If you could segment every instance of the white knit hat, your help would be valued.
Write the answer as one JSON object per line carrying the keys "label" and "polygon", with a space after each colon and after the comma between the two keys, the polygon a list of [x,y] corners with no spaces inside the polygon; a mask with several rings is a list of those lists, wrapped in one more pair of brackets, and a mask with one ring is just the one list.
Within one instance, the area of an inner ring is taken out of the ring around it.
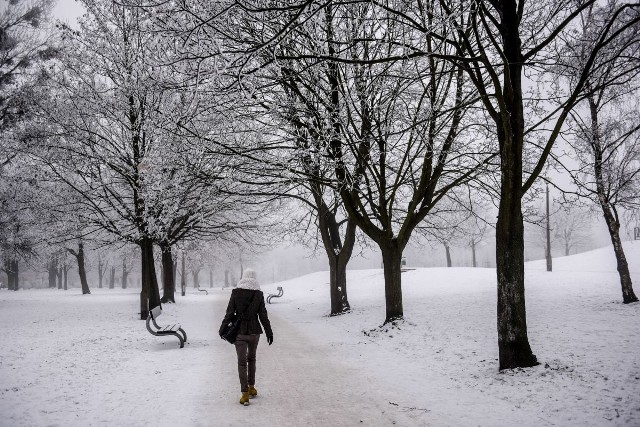
{"label": "white knit hat", "polygon": [[242,279],[257,279],[257,277],[256,273],[253,269],[249,268],[248,268],[243,271]]}
{"label": "white knit hat", "polygon": [[242,279],[237,283],[237,288],[243,289],[256,290],[260,290],[260,285],[256,278],[256,272],[252,269],[248,268],[243,271]]}

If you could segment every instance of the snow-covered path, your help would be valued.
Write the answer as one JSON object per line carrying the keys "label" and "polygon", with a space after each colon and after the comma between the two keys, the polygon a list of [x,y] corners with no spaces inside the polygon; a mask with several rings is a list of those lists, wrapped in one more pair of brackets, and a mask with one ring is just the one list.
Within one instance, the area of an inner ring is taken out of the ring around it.
{"label": "snow-covered path", "polygon": [[[11,301],[0,301],[0,322],[9,330],[19,331],[0,356],[0,426],[40,425],[115,425],[138,426],[153,420],[153,424],[163,426],[241,426],[253,419],[265,426],[298,426],[407,425],[406,415],[380,396],[375,388],[358,371],[335,360],[326,346],[310,342],[295,326],[271,312],[275,341],[271,347],[263,339],[259,345],[257,385],[260,395],[248,408],[237,404],[240,396],[234,347],[217,338],[217,330],[225,310],[229,291],[213,290],[209,296],[190,294],[177,305],[165,305],[165,314],[157,320],[162,324],[181,322],[189,336],[189,343],[181,351],[174,337],[153,337],[145,331],[143,322],[135,319],[136,291],[120,291],[96,290],[90,297],[46,290],[28,291],[10,294]],[[30,313],[30,322],[20,324],[25,309]]]}
{"label": "snow-covered path", "polygon": [[[189,400],[189,425],[240,426],[252,419],[264,426],[304,426],[405,425],[403,414],[392,408],[360,377],[359,372],[342,364],[331,355],[328,348],[311,342],[297,330],[296,325],[283,320],[271,310],[270,317],[275,337],[273,346],[269,346],[263,336],[258,348],[257,386],[259,397],[252,400],[249,408],[239,405],[240,390],[237,375],[235,348],[221,340],[215,340],[215,333],[226,308],[228,292],[212,291],[210,303],[194,305],[189,315],[201,319],[200,325],[214,325],[214,328],[192,327],[200,336],[212,339],[212,360],[202,372],[196,373],[194,383],[201,392]],[[186,351],[190,351],[201,342],[193,342]]]}

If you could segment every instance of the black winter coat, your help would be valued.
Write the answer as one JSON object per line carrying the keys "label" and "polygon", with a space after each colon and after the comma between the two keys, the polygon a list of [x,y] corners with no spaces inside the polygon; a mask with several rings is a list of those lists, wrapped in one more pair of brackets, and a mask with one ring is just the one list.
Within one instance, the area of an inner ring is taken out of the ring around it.
{"label": "black winter coat", "polygon": [[264,299],[264,295],[262,291],[239,288],[232,290],[226,313],[220,328],[220,334],[224,327],[234,316],[243,314],[251,302],[251,306],[241,322],[238,334],[242,335],[259,334],[263,333],[260,323],[264,327],[264,331],[268,337],[273,337],[273,334],[267,312]]}

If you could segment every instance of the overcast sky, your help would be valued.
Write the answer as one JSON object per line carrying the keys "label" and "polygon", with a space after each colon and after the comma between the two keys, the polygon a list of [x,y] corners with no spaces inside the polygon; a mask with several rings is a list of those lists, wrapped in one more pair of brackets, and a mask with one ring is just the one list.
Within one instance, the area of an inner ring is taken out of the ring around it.
{"label": "overcast sky", "polygon": [[77,18],[83,14],[84,8],[77,1],[73,0],[59,0],[54,8],[53,13],[55,17],[64,21],[70,24],[74,24]]}

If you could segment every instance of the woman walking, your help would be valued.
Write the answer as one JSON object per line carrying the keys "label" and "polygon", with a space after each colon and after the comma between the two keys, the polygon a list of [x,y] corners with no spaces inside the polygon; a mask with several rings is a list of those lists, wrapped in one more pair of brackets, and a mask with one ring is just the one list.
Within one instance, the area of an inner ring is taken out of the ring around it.
{"label": "woman walking", "polygon": [[264,296],[262,292],[254,270],[246,269],[236,288],[232,291],[224,319],[220,331],[221,336],[224,326],[235,316],[240,316],[244,313],[235,343],[238,362],[238,371],[242,395],[239,403],[248,406],[250,398],[257,397],[257,391],[255,387],[256,361],[256,352],[260,336],[263,332],[262,326],[266,335],[268,344],[271,345],[273,341],[273,335],[264,300]]}

